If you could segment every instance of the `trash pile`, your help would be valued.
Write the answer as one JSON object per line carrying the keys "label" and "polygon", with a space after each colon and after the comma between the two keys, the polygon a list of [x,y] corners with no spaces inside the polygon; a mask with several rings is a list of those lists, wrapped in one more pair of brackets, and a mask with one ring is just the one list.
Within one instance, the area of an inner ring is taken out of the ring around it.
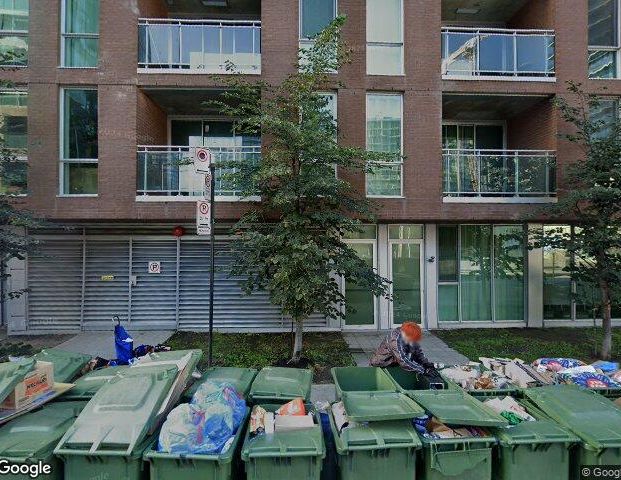
{"label": "trash pile", "polygon": [[466,438],[473,437],[478,438],[491,436],[490,432],[486,429],[476,426],[450,426],[442,422],[435,417],[428,414],[413,419],[413,425],[416,430],[423,438],[434,439],[445,439]]}
{"label": "trash pile", "polygon": [[268,411],[264,407],[257,405],[252,409],[250,419],[249,434],[251,438],[261,435],[270,435],[279,432],[283,432],[311,428],[315,426],[315,412],[307,410],[303,398],[296,398],[281,406],[273,412]]}
{"label": "trash pile", "polygon": [[468,365],[460,366],[447,367],[441,370],[442,376],[454,382],[466,390],[499,390],[508,389],[513,386],[509,378],[492,370],[484,370],[479,362],[470,362]]}
{"label": "trash pile", "polygon": [[541,358],[533,362],[533,366],[540,372],[552,372],[555,376],[557,383],[574,384],[591,389],[621,389],[621,370],[619,370],[619,363],[613,362],[598,361],[588,365],[580,360],[565,358]]}
{"label": "trash pile", "polygon": [[193,395],[191,403],[183,403],[174,408],[169,414],[161,429],[159,436],[158,451],[167,453],[184,454],[216,454],[225,453],[230,447],[237,431],[244,421],[246,414],[246,401],[239,396],[232,385],[208,381],[203,383]]}
{"label": "trash pile", "polygon": [[550,371],[540,371],[530,365],[526,364],[523,360],[517,359],[480,357],[479,360],[486,369],[493,371],[499,375],[507,378],[512,384],[522,388],[528,388],[545,385],[550,385],[555,383],[554,376]]}
{"label": "trash pile", "polygon": [[526,409],[521,405],[511,396],[507,396],[503,398],[496,397],[483,401],[484,404],[509,421],[509,425],[517,425],[525,421],[537,421],[534,417],[528,413]]}

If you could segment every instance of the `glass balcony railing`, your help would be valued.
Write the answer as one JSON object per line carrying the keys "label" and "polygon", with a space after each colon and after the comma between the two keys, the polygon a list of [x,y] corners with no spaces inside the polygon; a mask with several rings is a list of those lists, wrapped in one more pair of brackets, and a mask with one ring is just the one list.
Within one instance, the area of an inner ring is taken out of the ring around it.
{"label": "glass balcony railing", "polygon": [[[195,173],[192,157],[192,148],[185,146],[139,146],[137,154],[137,196],[176,197],[198,197],[203,195],[204,187],[204,176]],[[219,197],[239,197],[241,193],[232,180],[231,175],[237,169],[233,166],[237,163],[253,166],[259,163],[261,156],[261,146],[239,146],[237,147],[208,147],[213,156],[213,161],[216,166],[215,195]],[[220,168],[217,164],[226,165]]]}
{"label": "glass balcony railing", "polygon": [[261,74],[261,21],[180,20],[168,19],[140,19],[139,24],[139,51],[138,68],[153,71],[175,72],[182,71],[197,73],[224,74],[229,73]]}
{"label": "glass balcony railing", "polygon": [[555,152],[548,151],[519,150],[515,151],[499,150],[476,150],[444,149],[443,154],[443,187],[444,197],[556,197],[556,159]]}
{"label": "glass balcony railing", "polygon": [[555,36],[553,31],[541,30],[518,30],[463,28],[451,27],[442,29],[442,74],[446,77],[474,78],[478,77],[553,78],[555,74]]}

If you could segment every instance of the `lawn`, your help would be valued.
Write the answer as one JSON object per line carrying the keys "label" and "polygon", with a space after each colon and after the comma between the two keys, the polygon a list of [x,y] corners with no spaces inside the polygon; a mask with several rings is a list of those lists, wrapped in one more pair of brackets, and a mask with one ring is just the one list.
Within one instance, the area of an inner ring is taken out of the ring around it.
{"label": "lawn", "polygon": [[[433,332],[450,346],[471,359],[476,361],[480,356],[520,358],[529,362],[541,357],[567,357],[580,359],[588,362],[598,359],[597,352],[601,343],[602,334],[600,328],[548,328],[544,329],[474,329],[452,330],[438,330]],[[621,360],[621,328],[614,328],[613,333],[613,350],[612,355],[615,360]]]}
{"label": "lawn", "polygon": [[[259,369],[263,367],[273,365],[280,360],[291,357],[291,335],[278,333],[244,334],[231,334],[215,333],[214,338],[213,357],[215,366],[227,366]],[[304,345],[303,356],[310,360],[313,368],[315,383],[331,383],[330,367],[339,366],[351,366],[355,364],[347,345],[340,333],[305,333],[304,338]],[[199,348],[203,350],[204,354],[199,366],[199,370],[207,366],[208,333],[182,332],[177,332],[165,343],[176,350],[183,349]]]}

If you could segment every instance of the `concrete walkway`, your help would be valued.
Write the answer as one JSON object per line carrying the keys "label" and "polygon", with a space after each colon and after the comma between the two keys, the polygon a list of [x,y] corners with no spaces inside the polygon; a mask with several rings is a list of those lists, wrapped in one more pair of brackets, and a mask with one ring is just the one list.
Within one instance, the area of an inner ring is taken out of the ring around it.
{"label": "concrete walkway", "polygon": [[[343,332],[343,337],[348,344],[355,360],[358,366],[368,366],[370,357],[378,346],[388,333],[387,331],[374,331],[372,332]],[[448,365],[468,364],[468,358],[451,348],[442,340],[428,331],[426,331],[421,342],[421,346],[424,353],[431,362]]]}
{"label": "concrete walkway", "polygon": [[[76,335],[72,338],[58,345],[59,348],[74,352],[89,354],[93,356],[99,356],[108,359],[116,358],[114,339],[114,334],[112,331],[106,332],[103,331],[99,332],[83,332]],[[129,331],[134,341],[134,348],[142,344],[151,345],[155,345],[164,343],[175,332],[171,331]]]}

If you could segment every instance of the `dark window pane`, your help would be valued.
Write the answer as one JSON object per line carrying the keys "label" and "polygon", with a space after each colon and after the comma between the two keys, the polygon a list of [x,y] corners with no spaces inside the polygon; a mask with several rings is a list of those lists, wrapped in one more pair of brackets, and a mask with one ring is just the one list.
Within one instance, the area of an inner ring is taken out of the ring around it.
{"label": "dark window pane", "polygon": [[98,165],[95,163],[65,163],[64,168],[64,188],[63,193],[66,194],[78,195],[82,194],[97,194],[97,176]]}
{"label": "dark window pane", "polygon": [[589,45],[594,46],[617,46],[617,0],[589,0],[589,8],[588,17],[589,29],[588,33]]}
{"label": "dark window pane", "polygon": [[334,0],[302,0],[301,8],[302,8],[301,36],[304,38],[309,38],[314,36],[326,27],[335,17]]}
{"label": "dark window pane", "polygon": [[64,97],[64,144],[63,146],[64,158],[69,159],[98,159],[98,103],[96,90],[66,89]]}
{"label": "dark window pane", "polygon": [[458,282],[458,230],[457,226],[438,226],[438,241],[439,253],[438,268],[439,282]]}

